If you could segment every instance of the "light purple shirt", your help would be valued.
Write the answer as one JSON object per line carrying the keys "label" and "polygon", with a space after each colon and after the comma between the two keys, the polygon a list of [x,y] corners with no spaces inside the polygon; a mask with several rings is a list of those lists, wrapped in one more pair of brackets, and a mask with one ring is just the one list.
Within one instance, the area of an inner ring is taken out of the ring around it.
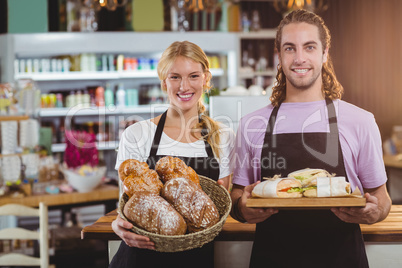
{"label": "light purple shirt", "polygon": [[[357,185],[363,194],[363,188],[376,188],[386,183],[387,179],[384,165],[380,132],[374,118],[373,114],[346,102],[335,99],[334,104],[337,116],[340,142],[342,150],[346,172],[353,192]],[[259,165],[254,164],[261,159],[262,146],[269,118],[273,109],[273,105],[269,105],[243,117],[240,122],[236,138],[236,156],[233,183],[239,185],[246,186],[260,180],[261,172]],[[290,133],[329,132],[328,115],[325,100],[312,102],[294,103],[283,103],[279,109],[273,134]],[[286,177],[286,173],[281,176]]]}

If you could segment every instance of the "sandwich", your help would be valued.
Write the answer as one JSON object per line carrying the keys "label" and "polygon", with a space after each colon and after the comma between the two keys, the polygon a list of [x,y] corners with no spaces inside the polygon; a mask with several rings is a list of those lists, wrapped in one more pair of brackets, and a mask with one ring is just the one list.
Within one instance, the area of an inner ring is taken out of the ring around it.
{"label": "sandwich", "polygon": [[317,177],[317,185],[314,187],[310,187],[303,191],[303,196],[308,197],[326,197],[345,196],[350,194],[351,190],[350,183],[346,182],[345,177]]}
{"label": "sandwich", "polygon": [[252,194],[253,197],[272,198],[298,198],[303,196],[302,192],[303,192],[302,186],[300,181],[293,178],[281,178],[275,177],[273,178],[264,178],[265,180],[254,187]]}
{"label": "sandwich", "polygon": [[312,187],[312,189],[316,188],[317,184],[317,178],[320,177],[330,177],[334,176],[330,174],[330,173],[323,169],[315,169],[308,168],[296,171],[295,171],[289,174],[288,173],[288,178],[293,178],[298,180],[301,182],[302,186],[305,190],[309,190],[308,188]]}

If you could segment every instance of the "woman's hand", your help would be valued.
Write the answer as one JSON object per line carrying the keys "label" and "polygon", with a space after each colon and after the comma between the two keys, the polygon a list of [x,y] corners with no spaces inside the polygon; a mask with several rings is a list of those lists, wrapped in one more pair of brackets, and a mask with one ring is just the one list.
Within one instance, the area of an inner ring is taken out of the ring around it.
{"label": "woman's hand", "polygon": [[115,220],[112,223],[112,228],[115,233],[130,247],[134,247],[154,250],[155,248],[154,244],[148,237],[136,234],[130,231],[133,226],[130,222],[126,221],[119,216],[117,216]]}
{"label": "woman's hand", "polygon": [[217,182],[220,186],[221,185],[227,189],[228,191],[229,189],[230,179],[230,175],[225,177],[224,177],[220,179],[219,178]]}

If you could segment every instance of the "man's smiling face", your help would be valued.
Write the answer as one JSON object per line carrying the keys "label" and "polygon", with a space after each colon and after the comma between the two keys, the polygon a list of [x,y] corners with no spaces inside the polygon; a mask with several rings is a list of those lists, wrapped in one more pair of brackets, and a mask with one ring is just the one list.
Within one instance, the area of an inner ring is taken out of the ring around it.
{"label": "man's smiling face", "polygon": [[294,89],[305,90],[314,87],[319,87],[321,90],[322,81],[321,76],[322,66],[327,60],[327,51],[324,51],[319,36],[318,28],[314,25],[302,22],[303,23],[292,23],[287,25],[283,28],[281,44],[280,61],[283,71],[286,76],[287,87],[293,87]]}

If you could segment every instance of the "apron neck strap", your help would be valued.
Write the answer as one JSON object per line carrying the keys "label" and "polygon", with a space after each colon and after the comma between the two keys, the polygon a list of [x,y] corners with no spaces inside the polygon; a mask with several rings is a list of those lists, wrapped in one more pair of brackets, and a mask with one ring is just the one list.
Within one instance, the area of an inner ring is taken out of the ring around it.
{"label": "apron neck strap", "polygon": [[154,138],[152,144],[150,154],[150,156],[156,156],[156,155],[160,142],[164,127],[166,119],[167,111],[165,111],[162,115],[158,123]]}
{"label": "apron neck strap", "polygon": [[326,98],[326,104],[328,112],[328,120],[330,129],[330,133],[334,135],[338,136],[339,132],[337,122],[337,118],[334,103],[333,105],[333,101],[328,98]]}
{"label": "apron neck strap", "polygon": [[[157,152],[160,142],[164,127],[166,121],[167,111],[165,111],[162,115],[158,123],[154,138],[152,144],[150,154],[150,156],[156,156]],[[212,149],[209,143],[205,140],[204,139],[205,147],[208,157],[209,157],[213,158],[214,156]],[[204,128],[203,130],[202,128],[201,135],[204,136],[208,133],[207,132]],[[201,116],[199,116],[199,122],[201,122]]]}
{"label": "apron neck strap", "polygon": [[[325,98],[328,114],[328,120],[330,129],[330,133],[338,135],[337,118],[335,108],[333,101],[328,98]],[[273,131],[275,124],[279,108],[280,108],[280,103],[279,106],[274,107],[274,108],[269,119],[268,125],[267,128],[267,132],[273,133]]]}

